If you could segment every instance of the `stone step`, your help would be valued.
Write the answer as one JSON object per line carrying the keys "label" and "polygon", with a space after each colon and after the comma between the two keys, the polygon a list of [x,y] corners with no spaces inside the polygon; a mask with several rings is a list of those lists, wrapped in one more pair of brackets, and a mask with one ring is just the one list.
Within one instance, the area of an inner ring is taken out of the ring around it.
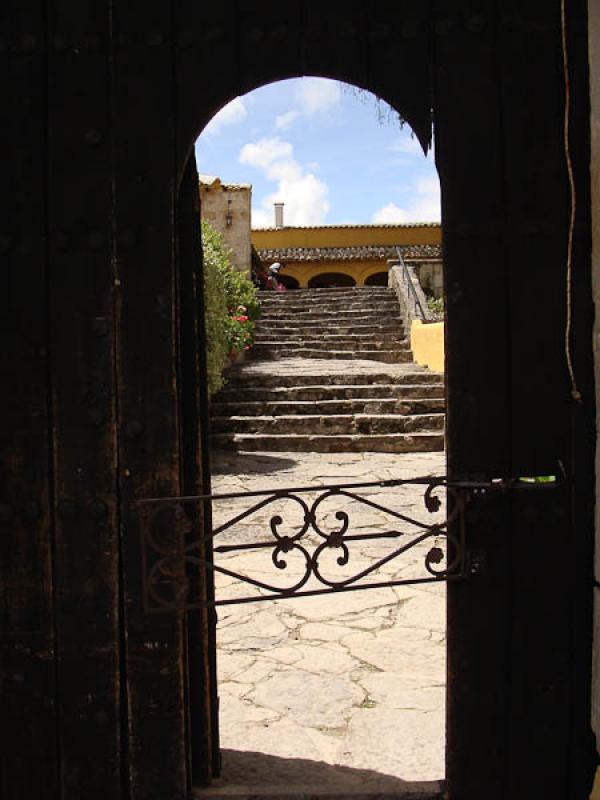
{"label": "stone step", "polygon": [[211,433],[226,433],[230,432],[243,433],[314,435],[330,434],[363,434],[368,435],[393,433],[436,432],[444,431],[444,413],[431,414],[404,415],[398,414],[342,414],[320,415],[244,416],[227,416],[223,417],[213,416],[211,420]]}
{"label": "stone step", "polygon": [[388,414],[413,415],[443,413],[445,408],[444,397],[411,399],[386,398],[316,399],[312,401],[283,400],[273,400],[257,401],[245,399],[240,400],[238,392],[238,400],[222,401],[211,404],[211,413],[216,417],[241,416],[245,417],[305,415],[384,415]]}
{"label": "stone step", "polygon": [[283,345],[277,347],[259,342],[248,351],[248,357],[255,360],[272,360],[284,358],[319,359],[336,359],[340,360],[353,359],[376,361],[393,364],[402,363],[408,363],[412,361],[412,352],[408,350],[395,349],[367,350],[346,350],[320,349],[304,347],[287,347]]}
{"label": "stone step", "polygon": [[[347,333],[342,333],[335,329],[325,329],[322,333],[317,336],[319,340],[324,339],[331,341],[367,341],[381,339],[387,339],[395,341],[407,338],[399,335],[398,329],[378,330],[367,332],[354,330],[349,328]],[[298,326],[296,330],[287,334],[283,334],[281,330],[274,327],[266,326],[257,326],[255,334],[255,338],[258,336],[271,339],[279,339],[285,336],[286,341],[299,338],[304,339],[316,338],[317,334],[311,325]]]}
{"label": "stone step", "polygon": [[325,351],[332,349],[339,351],[372,350],[407,350],[410,346],[410,342],[405,339],[399,339],[393,336],[379,337],[324,336],[320,338],[294,337],[284,337],[280,339],[273,339],[271,334],[260,334],[255,337],[254,346],[269,347],[276,349],[305,348],[311,350],[321,350]]}
{"label": "stone step", "polygon": [[341,324],[352,325],[367,325],[380,324],[403,325],[403,321],[397,309],[397,313],[385,315],[365,314],[361,312],[353,312],[341,311],[336,314],[324,314],[314,310],[306,314],[298,315],[282,314],[277,317],[261,317],[258,323],[272,325],[298,325],[317,324],[336,327]]}
{"label": "stone step", "polygon": [[436,385],[443,388],[444,376],[411,364],[405,371],[391,374],[382,370],[371,374],[363,372],[354,374],[347,372],[340,374],[306,374],[299,372],[292,374],[280,374],[276,372],[254,372],[244,365],[227,370],[225,377],[228,385],[237,392],[244,392],[249,386],[262,389],[279,388],[285,391],[302,387],[327,386],[337,387],[387,385],[404,387],[409,386]]}
{"label": "stone step", "polygon": [[291,314],[304,314],[311,313],[318,309],[320,313],[336,314],[341,312],[358,311],[365,313],[369,312],[378,315],[384,312],[394,312],[399,315],[399,307],[397,301],[392,299],[375,299],[367,301],[358,300],[341,303],[335,302],[325,302],[321,300],[313,302],[297,303],[288,302],[284,304],[270,305],[261,304],[261,317],[277,316],[282,313]]}
{"label": "stone step", "polygon": [[262,302],[286,302],[291,298],[303,298],[318,299],[324,297],[330,297],[344,301],[349,298],[356,297],[381,296],[395,296],[394,290],[388,287],[330,287],[325,289],[315,289],[307,288],[295,290],[292,292],[276,292],[268,290],[261,290],[257,292],[258,299]]}
{"label": "stone step", "polygon": [[306,323],[288,323],[280,321],[268,321],[268,325],[260,319],[256,324],[255,331],[256,336],[264,331],[268,331],[277,336],[295,336],[305,334],[308,330],[313,334],[332,336],[384,334],[394,334],[403,338],[404,328],[400,321],[396,321],[383,324],[374,323],[366,324],[343,323],[338,320],[332,320],[330,324]]}
{"label": "stone step", "polygon": [[397,298],[395,292],[385,292],[387,293],[362,295],[357,294],[350,296],[341,297],[332,295],[303,295],[295,294],[284,297],[270,298],[266,298],[258,299],[262,308],[270,308],[283,307],[289,305],[302,305],[306,306],[316,304],[334,304],[340,306],[345,306],[349,304],[365,304],[381,302],[397,302]]}
{"label": "stone step", "polygon": [[[247,353],[248,362],[226,372],[226,385],[211,403],[211,443],[216,447],[255,451],[373,452],[405,452],[443,450],[445,397],[443,377],[411,363],[412,355],[395,293],[385,287],[367,288],[340,287],[333,289],[304,290],[286,293],[259,292],[262,315],[256,326],[254,347]],[[394,364],[387,369],[367,364],[360,361]],[[347,362],[349,366],[330,365],[329,361]],[[268,364],[280,360],[281,366]]]}
{"label": "stone step", "polygon": [[241,396],[245,402],[270,403],[278,403],[353,400],[367,401],[372,400],[388,400],[401,401],[413,399],[423,400],[444,399],[445,391],[443,384],[407,384],[339,385],[321,385],[277,387],[247,386],[242,388],[237,384],[233,386],[225,386],[212,400],[211,409],[216,409],[219,404],[232,403],[240,400]]}
{"label": "stone step", "polygon": [[285,452],[372,452],[393,453],[442,451],[444,447],[444,437],[442,433],[424,433],[373,435],[272,435],[226,433],[213,435],[210,440],[214,448],[244,451]]}

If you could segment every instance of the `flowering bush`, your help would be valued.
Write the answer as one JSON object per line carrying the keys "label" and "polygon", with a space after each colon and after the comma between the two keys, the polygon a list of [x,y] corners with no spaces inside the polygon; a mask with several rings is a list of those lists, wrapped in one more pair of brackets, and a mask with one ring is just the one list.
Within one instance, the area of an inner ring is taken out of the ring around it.
{"label": "flowering bush", "polygon": [[244,305],[239,305],[234,314],[227,313],[226,322],[226,333],[229,357],[235,357],[239,352],[249,349],[253,343],[254,323],[245,312],[248,310]]}
{"label": "flowering bush", "polygon": [[207,363],[209,395],[214,394],[223,384],[222,372],[227,363],[241,351],[249,349],[253,342],[254,320],[258,318],[260,310],[255,288],[249,278],[235,269],[231,264],[229,252],[225,246],[220,235],[203,219],[202,224],[202,240],[204,272],[205,322],[207,341]]}

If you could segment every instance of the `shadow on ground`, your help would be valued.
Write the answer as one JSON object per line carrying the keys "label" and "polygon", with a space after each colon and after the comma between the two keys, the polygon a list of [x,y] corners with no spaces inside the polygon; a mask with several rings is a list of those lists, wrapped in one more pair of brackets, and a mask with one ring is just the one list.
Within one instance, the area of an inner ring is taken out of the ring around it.
{"label": "shadow on ground", "polygon": [[319,761],[270,755],[258,752],[223,750],[222,777],[209,788],[195,790],[195,797],[213,800],[232,798],[251,800],[259,800],[263,798],[287,800],[344,800],[348,798],[352,800],[437,800],[442,797],[442,781],[411,782],[370,770],[336,766]]}
{"label": "shadow on ground", "polygon": [[230,452],[219,450],[211,452],[211,474],[216,475],[239,474],[257,475],[273,473],[282,470],[289,470],[296,466],[297,462],[293,458],[251,453]]}

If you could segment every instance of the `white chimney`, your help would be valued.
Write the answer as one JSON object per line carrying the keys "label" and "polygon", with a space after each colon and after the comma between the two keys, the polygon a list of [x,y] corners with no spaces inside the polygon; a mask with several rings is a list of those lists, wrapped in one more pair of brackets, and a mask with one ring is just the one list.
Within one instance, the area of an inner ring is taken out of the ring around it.
{"label": "white chimney", "polygon": [[278,203],[274,203],[275,221],[275,228],[279,229],[284,227],[284,205],[283,201]]}

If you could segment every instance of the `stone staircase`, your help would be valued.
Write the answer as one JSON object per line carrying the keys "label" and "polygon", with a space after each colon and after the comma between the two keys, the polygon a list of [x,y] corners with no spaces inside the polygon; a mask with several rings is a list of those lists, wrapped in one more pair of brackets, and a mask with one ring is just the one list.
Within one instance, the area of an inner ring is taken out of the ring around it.
{"label": "stone staircase", "polygon": [[443,377],[413,363],[395,295],[388,289],[376,287],[360,289],[328,289],[260,294],[263,310],[250,360],[229,370],[226,385],[211,403],[212,447],[256,451],[359,452],[406,452],[443,450],[444,442],[444,392]]}
{"label": "stone staircase", "polygon": [[352,359],[374,360],[390,363],[406,363],[412,360],[409,343],[406,338],[397,300],[393,290],[381,287],[353,289],[341,288],[302,290],[287,293],[259,292],[263,314],[257,324],[252,357],[256,359],[303,358]]}

